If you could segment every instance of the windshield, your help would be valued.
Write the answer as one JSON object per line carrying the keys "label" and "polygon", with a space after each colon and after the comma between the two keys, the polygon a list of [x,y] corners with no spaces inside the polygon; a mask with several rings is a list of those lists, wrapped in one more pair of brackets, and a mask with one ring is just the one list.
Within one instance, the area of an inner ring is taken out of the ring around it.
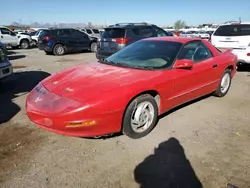
{"label": "windshield", "polygon": [[153,69],[170,68],[173,63],[179,51],[182,46],[182,43],[176,42],[167,41],[149,40],[142,40],[134,43],[124,48],[111,56],[107,58],[102,62],[112,64],[118,66],[122,66],[134,68],[145,69]]}
{"label": "windshield", "polygon": [[99,34],[100,33],[99,30],[95,29],[91,30],[96,34]]}
{"label": "windshield", "polygon": [[250,35],[250,24],[241,24],[237,25],[225,25],[221,26],[215,31],[214,36],[245,36]]}
{"label": "windshield", "polygon": [[120,28],[106,28],[102,35],[103,38],[123,38],[125,35],[125,30]]}

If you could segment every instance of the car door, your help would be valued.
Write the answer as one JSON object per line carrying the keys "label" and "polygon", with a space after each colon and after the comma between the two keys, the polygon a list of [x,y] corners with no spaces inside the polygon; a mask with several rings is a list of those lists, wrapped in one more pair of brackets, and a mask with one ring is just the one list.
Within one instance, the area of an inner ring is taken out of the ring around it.
{"label": "car door", "polygon": [[90,45],[90,40],[87,34],[85,34],[85,33],[75,29],[72,29],[71,32],[73,38],[74,36],[75,41],[76,39],[78,49],[82,50],[86,50],[89,49]]}
{"label": "car door", "polygon": [[69,51],[73,51],[78,49],[77,42],[77,41],[71,34],[70,29],[59,29],[54,31],[56,31],[56,37],[55,41],[56,41],[63,43],[66,47],[68,52]]}
{"label": "car door", "polygon": [[216,87],[217,78],[215,72],[217,71],[217,67],[214,63],[214,59],[213,55],[207,47],[200,41],[193,41],[184,45],[182,49],[179,54],[177,59],[188,59],[193,61],[193,68],[188,70],[178,69],[174,70],[176,76],[174,80],[174,87],[172,99],[173,105],[176,106],[186,102],[202,96],[211,93]]}
{"label": "car door", "polygon": [[18,39],[15,33],[10,31],[10,30],[6,28],[2,28],[0,29],[1,33],[1,37],[0,35],[1,39],[1,42],[5,44],[10,44],[14,46],[16,46],[18,43]]}

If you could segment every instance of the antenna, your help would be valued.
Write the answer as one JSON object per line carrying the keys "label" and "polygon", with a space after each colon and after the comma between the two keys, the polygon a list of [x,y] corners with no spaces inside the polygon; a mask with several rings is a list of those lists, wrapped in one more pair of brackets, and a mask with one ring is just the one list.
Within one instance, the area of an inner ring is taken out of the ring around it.
{"label": "antenna", "polygon": [[241,23],[241,17],[239,17],[239,23]]}

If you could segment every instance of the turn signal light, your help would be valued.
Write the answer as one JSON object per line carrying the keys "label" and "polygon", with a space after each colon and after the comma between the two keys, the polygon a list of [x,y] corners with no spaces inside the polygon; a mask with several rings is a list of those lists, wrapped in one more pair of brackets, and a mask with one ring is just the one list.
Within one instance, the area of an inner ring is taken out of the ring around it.
{"label": "turn signal light", "polygon": [[91,121],[79,122],[71,122],[66,125],[66,127],[73,127],[71,128],[78,127],[85,127],[95,125],[98,123],[94,120]]}

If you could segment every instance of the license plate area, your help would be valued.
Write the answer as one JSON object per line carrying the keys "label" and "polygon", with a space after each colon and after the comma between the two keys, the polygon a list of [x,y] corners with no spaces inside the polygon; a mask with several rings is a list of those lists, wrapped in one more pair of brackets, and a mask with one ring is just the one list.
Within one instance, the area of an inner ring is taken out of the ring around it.
{"label": "license plate area", "polygon": [[103,42],[103,46],[104,48],[109,47],[109,42]]}

